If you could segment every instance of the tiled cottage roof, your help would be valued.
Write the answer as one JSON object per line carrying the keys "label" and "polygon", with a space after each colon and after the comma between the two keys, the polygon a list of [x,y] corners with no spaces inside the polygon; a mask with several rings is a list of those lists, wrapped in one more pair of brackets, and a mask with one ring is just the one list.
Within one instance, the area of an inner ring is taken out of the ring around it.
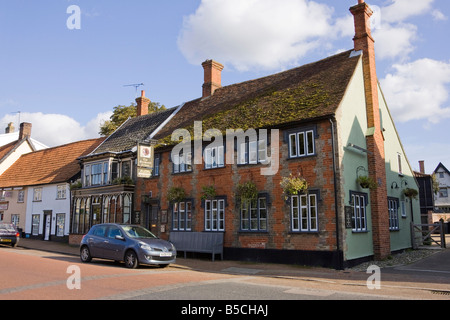
{"label": "tiled cottage roof", "polygon": [[360,56],[351,56],[351,51],[347,51],[328,58],[290,70],[258,79],[223,87],[216,90],[212,96],[204,99],[197,99],[186,103],[167,125],[155,137],[165,143],[170,143],[170,137],[173,131],[178,128],[192,129],[195,121],[203,121],[203,130],[217,128],[223,132],[227,129],[240,129],[271,127],[334,114],[344,95],[349,82],[354,72]]}
{"label": "tiled cottage roof", "polygon": [[80,167],[77,158],[90,153],[104,140],[104,138],[81,141],[30,153],[23,155],[7,170],[0,176],[0,187],[16,187],[37,185],[66,182],[73,177],[80,171]]}
{"label": "tiled cottage roof", "polygon": [[92,152],[92,154],[99,154],[107,152],[121,152],[128,151],[137,145],[137,142],[147,139],[153,131],[157,129],[175,110],[175,107],[167,110],[161,111],[138,117],[130,118],[125,122],[104,141],[97,149]]}

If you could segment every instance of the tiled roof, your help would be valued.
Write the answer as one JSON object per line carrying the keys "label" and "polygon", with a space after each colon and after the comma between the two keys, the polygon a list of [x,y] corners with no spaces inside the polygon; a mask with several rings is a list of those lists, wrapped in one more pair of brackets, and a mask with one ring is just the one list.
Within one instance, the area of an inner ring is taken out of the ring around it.
{"label": "tiled roof", "polygon": [[122,152],[131,150],[135,145],[136,147],[138,141],[146,140],[152,132],[158,128],[175,110],[175,108],[171,108],[171,109],[160,111],[143,116],[130,118],[125,122],[104,141],[97,149],[92,152],[92,154],[98,154],[106,152]]}
{"label": "tiled roof", "polygon": [[42,150],[23,155],[7,170],[0,176],[0,187],[11,187],[28,186],[66,182],[73,177],[80,171],[80,167],[77,158],[90,153],[104,140],[104,138],[81,141]]}
{"label": "tiled roof", "polygon": [[216,90],[212,96],[204,99],[197,99],[186,103],[182,108],[154,139],[161,139],[165,143],[170,143],[170,137],[173,131],[178,128],[192,129],[194,121],[203,121],[203,131],[215,127],[223,132],[227,129],[240,129],[271,127],[334,114],[342,99],[359,60],[360,56],[351,57],[351,51],[347,51],[328,58],[290,70],[254,80],[222,87]]}

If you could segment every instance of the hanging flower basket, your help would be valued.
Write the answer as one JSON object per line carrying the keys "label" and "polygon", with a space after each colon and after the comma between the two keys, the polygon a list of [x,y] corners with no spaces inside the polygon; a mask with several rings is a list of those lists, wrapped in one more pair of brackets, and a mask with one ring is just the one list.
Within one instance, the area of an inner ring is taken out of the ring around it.
{"label": "hanging flower basket", "polygon": [[404,195],[409,198],[412,199],[416,199],[418,194],[418,191],[415,189],[409,188],[407,188],[403,190]]}
{"label": "hanging flower basket", "polygon": [[308,189],[308,184],[306,180],[304,178],[300,177],[293,177],[292,174],[288,177],[283,177],[280,183],[280,185],[282,189],[286,199],[293,195],[297,195],[306,192]]}
{"label": "hanging flower basket", "polygon": [[201,199],[204,200],[211,200],[215,198],[216,196],[216,190],[214,186],[203,186],[202,189],[202,194]]}
{"label": "hanging flower basket", "polygon": [[377,185],[375,181],[371,177],[365,176],[359,176],[357,179],[357,183],[364,189],[368,189],[373,190],[377,188]]}
{"label": "hanging flower basket", "polygon": [[257,199],[258,195],[258,190],[254,182],[248,181],[250,182],[242,183],[244,184],[239,184],[237,187],[236,197],[241,200],[244,199],[249,200],[253,200]]}
{"label": "hanging flower basket", "polygon": [[184,189],[180,187],[171,187],[168,192],[168,195],[167,195],[169,202],[179,202],[185,199],[186,199],[186,193]]}

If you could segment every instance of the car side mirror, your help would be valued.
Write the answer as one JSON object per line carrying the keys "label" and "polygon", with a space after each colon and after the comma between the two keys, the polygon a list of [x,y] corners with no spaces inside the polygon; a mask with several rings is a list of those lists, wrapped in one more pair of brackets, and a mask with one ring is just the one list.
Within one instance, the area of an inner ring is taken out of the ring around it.
{"label": "car side mirror", "polygon": [[120,235],[116,235],[115,238],[115,239],[124,241],[126,239],[124,237]]}

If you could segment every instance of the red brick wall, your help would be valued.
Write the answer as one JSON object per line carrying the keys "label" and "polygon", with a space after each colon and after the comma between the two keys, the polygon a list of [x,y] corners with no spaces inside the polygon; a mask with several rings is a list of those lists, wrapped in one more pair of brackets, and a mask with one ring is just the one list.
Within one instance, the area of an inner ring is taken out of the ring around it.
{"label": "red brick wall", "polygon": [[[336,234],[334,192],[334,182],[330,124],[327,120],[316,123],[318,136],[315,145],[317,155],[301,159],[288,159],[288,146],[283,140],[283,135],[280,131],[280,167],[278,173],[273,176],[264,176],[260,174],[261,165],[246,165],[228,164],[223,168],[204,170],[203,165],[193,165],[193,173],[172,174],[172,164],[169,160],[170,151],[163,153],[160,166],[160,177],[148,179],[140,179],[137,184],[135,209],[140,210],[140,197],[152,190],[153,198],[160,198],[160,209],[168,212],[168,224],[165,232],[159,236],[167,239],[171,229],[171,210],[167,198],[167,190],[173,186],[184,188],[188,197],[194,199],[194,209],[192,215],[192,231],[204,232],[204,210],[201,206],[202,186],[215,185],[217,195],[226,196],[228,205],[225,209],[225,247],[244,248],[261,248],[274,249],[331,251],[336,250]],[[290,203],[286,202],[279,183],[284,175],[288,177],[290,173],[302,175],[308,182],[311,189],[320,190],[320,198],[318,202],[319,224],[319,233],[291,233]],[[268,208],[268,232],[240,232],[240,210],[235,198],[235,194],[237,185],[249,181],[253,181],[260,192],[269,193],[271,204]],[[229,151],[231,146],[226,146]]]}

